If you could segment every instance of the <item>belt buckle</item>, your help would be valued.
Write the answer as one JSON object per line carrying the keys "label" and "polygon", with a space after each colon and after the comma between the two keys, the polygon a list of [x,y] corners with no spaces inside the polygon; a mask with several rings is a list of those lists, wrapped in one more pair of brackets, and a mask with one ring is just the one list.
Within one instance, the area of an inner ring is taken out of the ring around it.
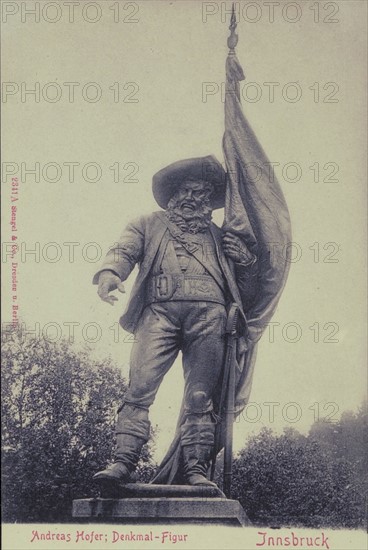
{"label": "belt buckle", "polygon": [[155,295],[157,299],[166,299],[171,297],[173,293],[173,285],[172,278],[170,275],[163,274],[156,276],[155,283]]}

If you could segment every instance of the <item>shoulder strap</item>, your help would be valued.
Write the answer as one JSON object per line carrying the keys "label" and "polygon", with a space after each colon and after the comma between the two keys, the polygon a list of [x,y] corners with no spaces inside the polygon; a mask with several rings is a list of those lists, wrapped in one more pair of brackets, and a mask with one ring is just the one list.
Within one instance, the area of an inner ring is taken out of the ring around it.
{"label": "shoulder strap", "polygon": [[193,243],[188,242],[186,238],[184,233],[173,223],[167,218],[163,212],[158,212],[158,215],[161,220],[166,226],[171,234],[188,252],[192,254],[199,248]]}

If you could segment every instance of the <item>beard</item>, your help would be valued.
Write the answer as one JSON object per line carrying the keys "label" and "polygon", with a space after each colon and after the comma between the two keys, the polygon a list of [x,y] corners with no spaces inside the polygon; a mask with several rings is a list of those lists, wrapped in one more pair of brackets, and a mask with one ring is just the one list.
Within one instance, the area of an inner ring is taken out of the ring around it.
{"label": "beard", "polygon": [[208,228],[211,222],[212,216],[212,207],[208,198],[196,203],[192,202],[193,210],[183,208],[183,204],[186,201],[179,201],[178,199],[172,198],[169,202],[165,213],[169,220],[174,223],[184,232],[194,233],[205,232]]}

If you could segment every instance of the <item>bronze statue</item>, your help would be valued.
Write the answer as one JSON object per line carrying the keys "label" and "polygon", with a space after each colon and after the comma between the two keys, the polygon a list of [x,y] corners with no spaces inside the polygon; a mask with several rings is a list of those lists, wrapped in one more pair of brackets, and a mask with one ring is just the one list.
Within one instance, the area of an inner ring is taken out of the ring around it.
{"label": "bronze statue", "polygon": [[122,234],[117,245],[109,251],[101,270],[96,274],[94,282],[98,284],[98,293],[101,299],[112,304],[116,298],[108,293],[117,289],[124,293],[123,284],[137,263],[141,267],[127,309],[120,322],[123,328],[136,334],[131,355],[130,380],[124,403],[119,410],[116,427],[117,445],[114,464],[95,475],[95,480],[110,479],[129,482],[139,459],[141,448],[148,439],[150,431],[149,408],[153,403],[161,381],[181,350],[185,381],[184,404],[184,421],[180,426],[183,469],[183,481],[190,485],[214,485],[207,477],[210,460],[213,453],[217,415],[214,411],[213,398],[218,389],[225,358],[225,331],[228,307],[237,301],[244,312],[254,299],[257,276],[257,258],[248,249],[245,242],[231,232],[223,232],[211,220],[212,211],[225,205],[225,172],[220,164],[213,156],[176,162],[157,173],[153,179],[153,193],[159,205],[164,209],[129,224]]}

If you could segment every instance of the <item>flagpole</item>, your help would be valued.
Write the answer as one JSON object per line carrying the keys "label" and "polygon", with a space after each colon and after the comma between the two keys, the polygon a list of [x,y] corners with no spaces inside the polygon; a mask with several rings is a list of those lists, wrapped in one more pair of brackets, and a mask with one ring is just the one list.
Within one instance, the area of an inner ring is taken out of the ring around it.
{"label": "flagpole", "polygon": [[[235,353],[237,336],[237,325],[239,313],[239,309],[236,304],[232,304],[229,312],[226,330],[227,336],[227,355],[224,375],[223,386],[226,393],[223,398],[224,404],[224,438],[223,489],[224,493],[227,498],[231,498],[231,492],[233,453],[233,429],[235,402]],[[230,35],[227,40],[227,44],[229,48],[228,57],[236,57],[235,48],[238,42],[238,36],[235,31],[237,27],[234,2],[233,4],[229,29]]]}

